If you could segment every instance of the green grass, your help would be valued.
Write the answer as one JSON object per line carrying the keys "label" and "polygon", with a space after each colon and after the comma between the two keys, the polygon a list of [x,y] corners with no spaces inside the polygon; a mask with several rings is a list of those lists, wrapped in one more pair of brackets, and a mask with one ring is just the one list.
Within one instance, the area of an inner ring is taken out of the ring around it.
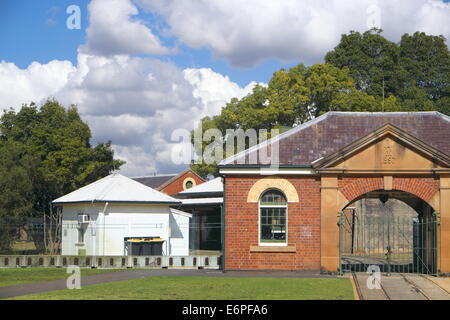
{"label": "green grass", "polygon": [[[0,268],[0,287],[5,286],[44,281],[48,281],[67,278],[70,275],[66,273],[66,268]],[[81,268],[81,276],[85,276],[99,274],[103,273],[116,271],[120,271],[120,269],[85,269]]]}
{"label": "green grass", "polygon": [[197,300],[219,300],[223,299],[238,300],[246,299],[279,300],[283,299],[298,300],[319,300],[323,299],[344,300],[354,300],[351,282],[348,278],[337,279],[333,278],[235,278],[213,277],[178,277],[168,276],[166,277],[150,277],[138,279],[85,286],[78,290],[63,290],[17,297],[14,299],[29,300],[39,299],[52,300],[100,300],[104,299],[113,300],[139,299],[154,300],[174,300],[178,299]]}

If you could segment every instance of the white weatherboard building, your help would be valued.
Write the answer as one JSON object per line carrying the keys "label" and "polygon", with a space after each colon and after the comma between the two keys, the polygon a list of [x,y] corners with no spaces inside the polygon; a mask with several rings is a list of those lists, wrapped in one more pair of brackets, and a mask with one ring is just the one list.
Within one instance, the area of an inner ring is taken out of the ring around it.
{"label": "white weatherboard building", "polygon": [[53,204],[59,206],[62,211],[62,255],[122,256],[129,254],[125,241],[127,237],[151,237],[162,238],[162,254],[173,256],[189,256],[189,224],[190,214],[171,208],[173,206],[181,205],[180,201],[124,176],[119,174],[112,174],[53,201]]}

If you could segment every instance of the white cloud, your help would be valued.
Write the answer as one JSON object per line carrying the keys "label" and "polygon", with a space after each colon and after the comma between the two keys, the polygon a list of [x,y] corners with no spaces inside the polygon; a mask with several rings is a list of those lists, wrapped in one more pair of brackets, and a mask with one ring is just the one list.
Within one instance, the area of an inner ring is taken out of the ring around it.
{"label": "white cloud", "polygon": [[[187,81],[194,86],[193,96],[200,99],[205,107],[205,115],[212,115],[219,114],[222,107],[233,98],[235,97],[239,99],[249,94],[257,83],[253,81],[243,88],[242,88],[237,84],[231,81],[228,76],[224,76],[215,72],[209,68],[201,68],[197,69],[184,69],[184,76]],[[264,85],[262,82],[260,85]]]}
{"label": "white cloud", "polygon": [[[254,81],[242,88],[227,77],[207,68],[182,70],[173,64],[155,59],[132,56],[136,53],[164,54],[168,51],[142,22],[130,18],[138,12],[130,0],[93,0],[89,6],[90,18],[87,44],[80,49],[76,67],[69,61],[52,61],[47,64],[32,63],[27,69],[21,69],[12,63],[0,62],[0,107],[17,107],[31,101],[40,102],[53,95],[65,105],[77,104],[83,119],[87,121],[92,129],[95,141],[112,140],[117,157],[128,161],[122,172],[129,175],[143,175],[157,172],[175,172],[183,169],[170,161],[172,148],[180,151],[182,143],[171,141],[171,133],[177,129],[192,130],[195,122],[205,115],[215,115],[233,97],[240,98],[252,91]],[[346,33],[351,29],[364,30],[366,23],[366,7],[376,1],[363,0],[333,1],[246,1],[193,0],[175,1],[140,0],[140,4],[163,15],[172,28],[172,32],[188,45],[195,47],[211,47],[216,55],[230,60],[233,64],[248,66],[264,59],[272,58],[315,61],[338,42],[341,33]],[[382,27],[390,37],[398,40],[401,34],[419,29],[428,33],[449,35],[449,5],[431,1],[399,0],[395,2],[380,1]]]}
{"label": "white cloud", "polygon": [[138,10],[134,4],[129,0],[92,0],[88,7],[90,16],[87,31],[88,40],[86,46],[81,47],[83,52],[98,55],[137,54],[154,54],[158,55],[170,53],[170,50],[162,45],[160,40],[157,36],[153,34],[151,29],[139,20],[132,20],[131,17],[138,14]]}
{"label": "white cloud", "polygon": [[25,69],[18,68],[14,63],[0,62],[0,109],[6,109],[11,107],[16,108],[25,103],[38,102],[51,96],[66,85],[68,81],[69,74],[75,70],[75,68],[70,61],[62,61],[54,60],[46,64],[41,64],[35,61]]}
{"label": "white cloud", "polygon": [[206,115],[214,115],[220,112],[220,108],[232,97],[241,97],[251,91],[255,83],[251,83],[244,88],[210,69],[195,69],[181,70],[173,64],[156,59],[136,57],[131,54],[138,53],[164,53],[168,50],[162,47],[159,41],[144,24],[138,21],[132,21],[129,17],[138,13],[136,7],[128,0],[94,0],[89,4],[90,24],[87,30],[87,44],[79,48],[76,67],[69,61],[52,61],[47,64],[32,63],[27,69],[20,69],[13,63],[0,62],[0,106],[18,108],[24,103],[34,102],[41,103],[49,97],[54,97],[66,106],[76,104],[83,119],[87,121],[93,132],[94,142],[112,140],[116,156],[128,161],[122,172],[131,175],[151,174],[156,170],[160,172],[175,172],[183,169],[170,161],[172,149],[179,150],[183,143],[171,141],[172,131],[179,129],[192,130],[197,121]]}
{"label": "white cloud", "polygon": [[188,165],[175,165],[171,160],[172,147],[178,151],[183,143],[171,141],[172,131],[179,129],[192,130],[196,122],[206,115],[214,115],[219,113],[222,106],[233,97],[241,97],[250,92],[255,83],[250,83],[244,88],[210,69],[191,69],[181,70],[173,64],[154,59],[125,56],[102,57],[79,53],[77,66],[73,66],[70,62],[53,61],[46,65],[33,63],[26,69],[21,69],[11,63],[0,63],[0,105],[17,107],[31,100],[41,104],[48,96],[53,96],[64,105],[76,104],[82,117],[91,127],[95,142],[112,140],[116,156],[128,161],[122,171],[128,175],[143,175],[157,172],[177,172]]}
{"label": "white cloud", "polygon": [[171,27],[171,32],[190,47],[198,48],[209,47],[217,57],[226,59],[236,66],[250,67],[263,60],[273,58],[289,61],[302,61],[308,63],[322,62],[324,54],[338,44],[341,34],[351,31],[365,31],[372,14],[367,12],[369,7],[374,5],[380,8],[381,27],[390,40],[399,41],[401,34],[422,31],[435,35],[450,37],[450,4],[435,0],[343,0],[288,0],[272,1],[250,0],[245,1],[237,0],[186,0],[182,1],[170,0],[137,0],[138,5],[161,15]]}
{"label": "white cloud", "polygon": [[150,175],[158,171],[155,165],[155,160],[153,155],[148,152],[144,147],[140,146],[132,146],[114,145],[113,143],[112,147],[115,152],[114,156],[122,160],[126,161],[126,165],[120,169],[121,173],[131,177]]}

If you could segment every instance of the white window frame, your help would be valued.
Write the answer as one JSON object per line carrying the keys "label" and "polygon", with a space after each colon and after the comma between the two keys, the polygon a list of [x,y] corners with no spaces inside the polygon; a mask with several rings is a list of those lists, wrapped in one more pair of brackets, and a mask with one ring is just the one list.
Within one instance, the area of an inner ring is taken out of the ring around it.
{"label": "white window frame", "polygon": [[[286,195],[281,190],[273,188],[269,189],[268,189],[261,193],[260,198],[258,202],[258,245],[260,246],[264,246],[281,247],[288,246],[288,203]],[[261,208],[284,208],[286,211],[286,215],[285,220],[286,228],[285,237],[286,239],[284,243],[274,242],[261,242]],[[286,200],[286,204],[282,206],[265,205],[261,205],[261,200],[263,195],[268,192],[273,190],[282,193]]]}

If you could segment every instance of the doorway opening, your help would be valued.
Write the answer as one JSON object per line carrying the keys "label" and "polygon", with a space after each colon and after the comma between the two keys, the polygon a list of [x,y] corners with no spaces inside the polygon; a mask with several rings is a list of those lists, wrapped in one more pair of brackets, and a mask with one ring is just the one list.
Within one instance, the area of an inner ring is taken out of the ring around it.
{"label": "doorway opening", "polygon": [[438,217],[430,205],[421,199],[409,193],[401,191],[393,191],[377,190],[365,194],[353,201],[344,208],[339,218],[340,238],[340,272],[366,272],[371,265],[379,268],[381,272],[390,273],[409,273],[432,274],[438,273]]}

